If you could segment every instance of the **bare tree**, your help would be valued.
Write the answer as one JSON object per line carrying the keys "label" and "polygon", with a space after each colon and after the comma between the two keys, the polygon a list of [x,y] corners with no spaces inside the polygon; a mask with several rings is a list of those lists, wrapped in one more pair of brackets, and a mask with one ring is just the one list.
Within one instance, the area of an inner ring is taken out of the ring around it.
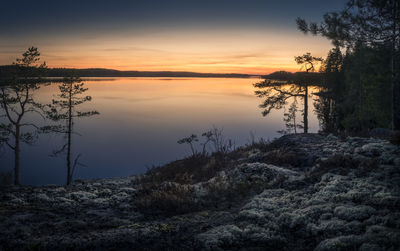
{"label": "bare tree", "polygon": [[192,154],[192,157],[196,156],[197,152],[193,143],[198,141],[198,139],[197,135],[193,134],[188,137],[183,138],[177,141],[178,144],[188,144],[190,146]]}

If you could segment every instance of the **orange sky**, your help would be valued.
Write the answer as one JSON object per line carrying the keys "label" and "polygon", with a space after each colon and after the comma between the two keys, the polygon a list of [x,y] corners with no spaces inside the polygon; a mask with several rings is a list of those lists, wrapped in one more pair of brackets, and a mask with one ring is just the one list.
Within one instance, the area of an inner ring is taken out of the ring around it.
{"label": "orange sky", "polygon": [[278,70],[297,71],[301,68],[295,64],[294,57],[309,52],[318,57],[325,57],[332,46],[328,40],[319,36],[303,35],[296,27],[296,18],[301,17],[310,22],[321,22],[325,13],[342,10],[348,0],[323,1],[319,0],[281,0],[277,1],[255,0],[115,0],[72,0],[64,1],[44,0],[38,1],[24,0],[2,2],[3,13],[0,17],[0,65],[13,63],[30,45],[38,47],[44,59],[50,67],[86,68],[105,68],[123,70],[158,71],[192,71],[196,72],[265,74]]}
{"label": "orange sky", "polygon": [[281,31],[277,30],[255,31],[237,29],[239,30],[215,31],[178,31],[174,32],[160,31],[139,34],[135,33],[129,34],[99,34],[95,36],[79,36],[71,38],[65,37],[32,38],[11,50],[0,51],[0,64],[9,64],[29,46],[34,45],[38,47],[42,54],[42,59],[46,61],[49,67],[86,68],[105,68],[123,70],[156,71],[186,71],[220,73],[238,73],[261,74],[269,73],[278,70],[296,71],[300,68],[294,61],[294,56],[309,52],[316,56],[325,57],[328,51],[332,46],[326,39],[302,34],[296,30],[289,30]]}

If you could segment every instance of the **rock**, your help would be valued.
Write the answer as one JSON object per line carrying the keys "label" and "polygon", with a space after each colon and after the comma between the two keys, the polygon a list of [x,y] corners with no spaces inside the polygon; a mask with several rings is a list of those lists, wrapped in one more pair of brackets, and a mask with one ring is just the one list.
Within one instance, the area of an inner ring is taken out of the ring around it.
{"label": "rock", "polygon": [[286,168],[283,168],[273,165],[256,162],[254,163],[250,163],[239,166],[241,172],[246,173],[257,174],[261,176],[272,175],[296,176],[297,176],[301,175],[299,173]]}
{"label": "rock", "polygon": [[111,196],[111,200],[113,200],[115,202],[119,202],[129,200],[131,196],[129,195],[125,192],[121,192],[117,194],[113,194],[115,195]]}
{"label": "rock", "polygon": [[135,193],[136,189],[129,187],[123,187],[118,190],[121,192],[123,192],[127,194],[131,194]]}
{"label": "rock", "polygon": [[50,199],[46,194],[40,193],[42,194],[38,194],[36,195],[36,199],[42,202],[50,202],[54,200],[52,199]]}
{"label": "rock", "polygon": [[95,204],[99,207],[102,208],[106,207],[110,205],[110,198],[98,198],[94,199],[90,202],[94,204]]}
{"label": "rock", "polygon": [[[47,250],[209,250],[400,250],[400,166],[399,147],[381,139],[365,138],[348,138],[344,142],[332,135],[298,134],[284,136],[266,147],[241,149],[224,157],[222,165],[217,165],[215,157],[203,166],[176,167],[178,171],[184,170],[191,175],[213,174],[197,183],[174,180],[175,170],[167,169],[170,178],[155,176],[149,183],[143,184],[144,177],[153,178],[147,174],[136,177],[74,181],[68,188],[55,186],[0,188],[0,250],[42,249]],[[146,210],[155,210],[155,214],[148,214]],[[165,207],[170,211],[164,214]]]}
{"label": "rock", "polygon": [[339,206],[334,209],[334,215],[341,219],[348,221],[359,220],[364,220],[368,218],[374,213],[377,211],[373,208],[369,206],[361,205],[357,205],[359,206]]}
{"label": "rock", "polygon": [[317,224],[310,224],[308,227],[313,236],[334,236],[338,234],[336,233],[347,234],[357,234],[361,233],[362,229],[362,226],[360,222],[355,221],[348,223],[345,221],[335,218],[334,219],[326,220],[322,220]]}
{"label": "rock", "polygon": [[387,249],[383,249],[385,248],[379,246],[378,244],[364,243],[363,243],[358,250],[361,251],[372,251],[370,250],[379,251],[384,251]]}
{"label": "rock", "polygon": [[338,139],[339,138],[335,136],[332,134],[328,134],[330,135],[326,136],[326,139],[332,141],[337,141]]}
{"label": "rock", "polygon": [[[279,249],[283,246],[285,242],[287,242],[286,238],[285,238],[275,231],[254,225],[248,225],[243,229],[241,238],[244,243],[248,242],[249,243],[254,243],[252,244],[255,248],[272,249]],[[250,246],[245,244],[243,248],[247,248]]]}
{"label": "rock", "polygon": [[378,156],[382,154],[382,148],[383,148],[382,144],[376,143],[368,143],[370,144],[363,145],[360,150],[361,152],[362,153],[363,153],[370,156]]}
{"label": "rock", "polygon": [[72,206],[76,204],[76,202],[74,200],[68,199],[64,197],[57,197],[53,200],[60,202],[59,203],[66,205],[64,206]]}
{"label": "rock", "polygon": [[200,234],[196,236],[197,245],[203,250],[225,250],[226,248],[231,247],[239,240],[241,236],[243,231],[235,225],[223,225],[225,226],[220,226],[212,229],[204,233]]}
{"label": "rock", "polygon": [[247,159],[251,161],[259,161],[263,154],[259,149],[252,149],[252,150],[248,152],[248,155]]}
{"label": "rock", "polygon": [[26,201],[21,198],[15,198],[11,200],[7,203],[13,205],[18,205],[20,206],[28,204],[26,202]]}
{"label": "rock", "polygon": [[358,236],[352,235],[348,235],[350,236],[341,236],[330,239],[327,239],[318,244],[318,245],[315,249],[315,251],[333,251],[344,250],[342,251],[349,250],[357,250],[357,248],[361,243],[362,239]]}
{"label": "rock", "polygon": [[211,224],[217,226],[225,224],[227,222],[232,222],[234,218],[231,213],[222,211],[223,212],[218,212],[210,217],[210,220]]}
{"label": "rock", "polygon": [[72,192],[69,194],[71,198],[77,201],[81,202],[93,199],[97,197],[95,194],[83,191],[79,191],[75,192]]}
{"label": "rock", "polygon": [[112,194],[112,190],[107,188],[100,190],[98,194],[98,196],[108,196]]}
{"label": "rock", "polygon": [[88,210],[87,212],[86,210],[86,215],[100,217],[106,217],[112,214],[113,213],[109,210]]}
{"label": "rock", "polygon": [[389,129],[383,128],[373,128],[369,133],[371,137],[376,138],[386,139],[387,138],[393,135],[393,131]]}

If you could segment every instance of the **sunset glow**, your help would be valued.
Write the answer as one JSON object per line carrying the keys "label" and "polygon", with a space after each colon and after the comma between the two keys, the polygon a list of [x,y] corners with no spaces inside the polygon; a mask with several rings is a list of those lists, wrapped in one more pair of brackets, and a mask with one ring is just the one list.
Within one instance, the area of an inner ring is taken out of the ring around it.
{"label": "sunset glow", "polygon": [[[292,58],[308,51],[316,56],[325,57],[327,52],[332,46],[326,39],[302,35],[296,28],[295,19],[301,12],[292,15],[290,12],[280,14],[291,16],[280,23],[281,18],[268,9],[269,5],[261,1],[255,1],[254,6],[243,3],[226,6],[215,6],[210,2],[204,5],[210,7],[199,12],[194,1],[190,5],[177,5],[174,12],[169,9],[165,11],[161,8],[141,3],[127,4],[127,11],[119,15],[107,10],[104,2],[97,7],[91,7],[81,16],[72,13],[63,15],[59,18],[44,12],[39,20],[29,20],[31,25],[21,24],[16,21],[6,20],[16,27],[12,30],[4,26],[5,32],[0,35],[0,65],[9,64],[28,47],[33,45],[39,48],[42,53],[42,58],[51,67],[82,68],[105,68],[121,70],[156,71],[192,71],[196,72],[264,74],[279,70],[295,71],[300,70]],[[245,20],[239,8],[250,8],[252,12],[246,14],[251,17]],[[80,18],[87,20],[82,26],[78,22]],[[105,17],[97,17],[97,11],[101,11]],[[97,18],[99,19],[97,23],[88,22]],[[330,7],[321,5],[321,10]],[[16,12],[18,6],[13,6]],[[89,16],[95,12],[95,17]]]}

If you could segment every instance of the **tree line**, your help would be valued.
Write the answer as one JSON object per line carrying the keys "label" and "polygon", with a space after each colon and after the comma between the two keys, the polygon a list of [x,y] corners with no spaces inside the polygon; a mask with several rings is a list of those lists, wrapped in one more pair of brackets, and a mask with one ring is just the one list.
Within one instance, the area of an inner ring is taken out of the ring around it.
{"label": "tree line", "polygon": [[[186,72],[164,71],[122,71],[110,69],[96,68],[81,69],[67,68],[47,68],[46,75],[44,76],[51,77],[62,77],[66,76],[73,75],[81,77],[200,77],[223,78],[248,78],[253,76],[248,74],[226,73],[208,73]],[[8,79],[13,77],[18,70],[18,66],[17,68],[16,65],[5,65],[0,67],[0,79]],[[38,69],[33,68],[32,71],[36,70]],[[35,73],[36,75],[39,73]]]}

